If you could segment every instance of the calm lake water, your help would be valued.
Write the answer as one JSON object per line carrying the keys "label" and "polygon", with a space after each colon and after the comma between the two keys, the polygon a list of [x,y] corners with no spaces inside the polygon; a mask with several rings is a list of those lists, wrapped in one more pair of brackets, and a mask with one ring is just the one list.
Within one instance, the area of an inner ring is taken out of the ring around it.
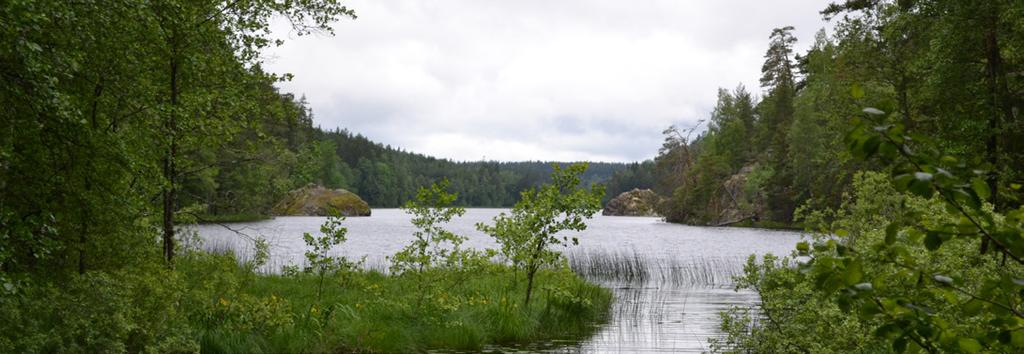
{"label": "calm lake water", "polygon": [[[608,217],[598,215],[589,221],[587,230],[576,234],[581,244],[565,250],[574,266],[588,278],[614,291],[616,298],[611,317],[592,337],[582,342],[542,343],[526,348],[496,348],[503,350],[616,353],[623,352],[701,352],[709,349],[708,338],[718,336],[719,313],[733,306],[755,306],[758,300],[757,294],[747,291],[734,292],[730,277],[741,272],[746,258],[752,254],[788,255],[800,239],[801,233],[742,228],[699,227],[665,223],[654,217]],[[233,249],[243,257],[250,247],[235,231],[252,236],[259,235],[271,243],[271,259],[267,270],[276,270],[287,264],[302,264],[305,247],[302,237],[303,232],[318,232],[323,217],[279,217],[272,220],[228,225],[232,230],[219,225],[200,225],[196,229],[206,249]],[[397,209],[374,209],[372,217],[349,217],[343,224],[348,230],[348,240],[336,253],[350,257],[366,257],[370,266],[384,264],[384,257],[393,254],[411,241],[414,228],[409,222],[410,217]],[[488,222],[504,209],[468,209],[466,215],[448,225],[448,230],[470,237],[464,245],[477,248],[495,247],[493,239],[475,229],[476,222]],[[604,272],[589,268],[596,260],[629,259],[641,269],[613,272]]]}

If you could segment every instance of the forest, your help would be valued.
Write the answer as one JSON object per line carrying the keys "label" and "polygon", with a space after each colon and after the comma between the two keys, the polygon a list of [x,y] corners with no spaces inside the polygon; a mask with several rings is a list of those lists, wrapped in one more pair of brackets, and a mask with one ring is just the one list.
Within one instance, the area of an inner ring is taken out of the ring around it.
{"label": "forest", "polygon": [[[326,131],[312,126],[312,113],[303,99],[279,92],[275,84],[289,77],[263,71],[262,49],[282,44],[268,33],[272,18],[284,18],[298,35],[330,34],[332,22],[355,19],[355,12],[336,1],[113,1],[13,0],[0,4],[0,119],[0,352],[260,352],[419,351],[431,348],[478,350],[485,344],[530,342],[556,335],[586,334],[607,310],[611,293],[560,267],[554,232],[586,229],[584,221],[599,210],[603,191],[598,183],[625,164],[455,162],[428,157],[381,145],[343,130]],[[283,193],[310,183],[357,191],[374,206],[404,208],[419,231],[408,251],[394,256],[391,272],[371,271],[333,252],[345,242],[347,230],[341,217],[329,217],[317,233],[300,235],[306,244],[305,262],[265,274],[270,248],[264,239],[250,239],[255,256],[240,259],[231,252],[207,251],[191,244],[186,225],[212,218],[235,215],[263,216]],[[465,212],[458,205],[513,207],[486,232],[506,247],[503,252],[466,249],[431,253],[439,244],[460,244],[461,237],[445,230],[441,220]]]}
{"label": "forest", "polygon": [[925,149],[953,157],[987,172],[983,177],[992,193],[988,201],[1000,212],[1020,207],[1021,191],[1010,187],[1024,182],[1024,126],[1019,119],[1023,86],[1021,78],[1021,6],[1013,1],[972,2],[950,1],[872,1],[836,2],[821,12],[834,23],[833,33],[818,32],[807,53],[794,53],[793,27],[780,27],[771,32],[761,71],[760,88],[719,89],[717,103],[709,117],[694,127],[672,126],[665,130],[665,141],[653,163],[643,163],[643,173],[622,171],[613,180],[629,180],[630,184],[651,185],[668,200],[660,210],[669,221],[713,225],[741,220],[799,228],[809,212],[839,208],[853,188],[854,176],[861,171],[889,171],[887,164],[862,159],[850,150],[847,139],[862,108],[872,107],[888,113],[883,124],[899,124],[905,131],[924,138],[914,150]]}
{"label": "forest", "polygon": [[702,131],[687,126],[666,129],[664,145],[650,169],[657,190],[669,199],[660,207],[667,220],[686,223],[800,227],[814,235],[788,254],[750,258],[736,287],[758,292],[762,303],[754,308],[735,308],[722,315],[721,328],[729,334],[712,345],[717,352],[802,352],[806,353],[889,352],[1019,352],[1024,345],[1024,231],[1024,210],[1021,205],[1024,164],[1024,121],[1021,117],[1024,99],[1024,3],[1017,1],[907,1],[851,0],[832,3],[820,11],[834,26],[832,33],[818,32],[806,53],[794,53],[793,27],[780,27],[771,32],[760,79],[762,96],[742,86],[719,90],[718,102]]}
{"label": "forest", "polygon": [[[276,84],[290,77],[264,71],[262,50],[282,44],[268,32],[274,16],[285,18],[298,35],[331,34],[333,22],[356,19],[356,12],[337,1],[115,1],[9,0],[0,5],[0,299],[0,352],[404,352],[442,348],[480,351],[487,344],[539,341],[554,333],[590,335],[613,301],[611,293],[570,272],[555,246],[571,242],[555,233],[581,231],[604,200],[634,188],[651,188],[665,198],[657,208],[668,222],[696,225],[800,228],[810,235],[789,254],[750,257],[735,286],[759,294],[758,306],[733,308],[721,315],[722,338],[712,339],[711,351],[835,353],[858,352],[1020,352],[1024,347],[1024,125],[1024,3],[1016,0],[846,0],[819,9],[833,27],[814,36],[809,51],[796,54],[793,28],[782,24],[768,34],[759,87],[719,89],[713,112],[697,126],[669,126],[655,159],[633,163],[450,161],[376,143],[355,132],[317,127],[306,99],[278,91]],[[228,216],[263,217],[282,194],[311,183],[354,191],[375,207],[401,207],[414,218],[415,241],[392,259],[391,274],[362,270],[357,262],[329,252],[346,241],[343,219],[328,217],[317,234],[304,234],[306,263],[274,274],[260,274],[269,245],[253,239],[254,259],[190,248],[181,226]],[[476,225],[502,247],[498,250],[458,249],[464,238],[443,228],[444,222],[465,212],[462,206],[512,207],[488,224]],[[455,251],[429,253],[439,244],[456,245]]]}

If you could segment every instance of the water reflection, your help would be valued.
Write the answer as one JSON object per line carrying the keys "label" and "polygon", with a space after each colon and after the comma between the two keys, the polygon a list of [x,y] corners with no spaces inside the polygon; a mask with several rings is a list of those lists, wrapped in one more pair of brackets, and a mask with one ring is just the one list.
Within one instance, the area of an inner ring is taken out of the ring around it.
{"label": "water reflection", "polygon": [[[638,352],[700,352],[708,350],[708,338],[718,336],[719,313],[732,306],[753,306],[758,300],[756,294],[746,291],[734,292],[730,277],[740,273],[749,254],[789,254],[800,237],[799,233],[751,229],[696,227],[663,223],[656,218],[596,216],[579,236],[581,246],[567,250],[572,268],[587,278],[613,290],[616,296],[610,317],[594,336],[581,343],[567,340],[538,343],[516,348],[494,347],[487,350],[501,352],[560,352],[615,353]],[[244,259],[251,248],[250,243],[234,231],[239,231],[251,237],[263,237],[271,243],[271,260],[264,271],[275,271],[285,264],[301,264],[305,246],[301,237],[303,232],[317,232],[324,217],[283,217],[272,220],[228,225],[233,231],[217,225],[203,225],[195,229],[207,248],[235,250]],[[386,255],[393,254],[410,241],[414,230],[407,215],[396,209],[376,209],[372,217],[347,219],[344,224],[349,229],[347,242],[335,253],[352,258],[367,257],[368,267],[383,268]],[[470,237],[464,245],[477,248],[495,247],[493,240],[475,229],[476,222],[489,222],[501,209],[469,209],[463,218],[453,221],[448,229]]]}

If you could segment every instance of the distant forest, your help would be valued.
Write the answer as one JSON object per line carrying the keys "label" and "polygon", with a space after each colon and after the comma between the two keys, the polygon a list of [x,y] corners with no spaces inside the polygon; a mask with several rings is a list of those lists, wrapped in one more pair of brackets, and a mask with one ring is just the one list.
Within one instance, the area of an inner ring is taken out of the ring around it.
{"label": "distant forest", "polygon": [[[251,132],[230,146],[196,154],[205,168],[186,179],[182,187],[184,204],[205,207],[208,214],[264,214],[286,191],[311,183],[333,188],[342,188],[357,193],[373,207],[397,207],[414,197],[417,190],[444,179],[449,179],[451,191],[458,194],[457,204],[464,206],[489,207],[508,207],[518,201],[520,192],[549,181],[553,163],[564,166],[571,162],[529,161],[523,162],[503,162],[491,161],[459,162],[427,156],[375,142],[362,135],[343,129],[326,130],[313,126],[313,115],[304,98],[296,99],[292,94],[276,94],[281,115],[267,117],[262,123],[250,125]],[[585,184],[599,183],[608,185],[605,201],[625,190],[651,187],[653,178],[637,180],[634,176],[636,171],[644,171],[639,164],[591,162],[582,177]]]}

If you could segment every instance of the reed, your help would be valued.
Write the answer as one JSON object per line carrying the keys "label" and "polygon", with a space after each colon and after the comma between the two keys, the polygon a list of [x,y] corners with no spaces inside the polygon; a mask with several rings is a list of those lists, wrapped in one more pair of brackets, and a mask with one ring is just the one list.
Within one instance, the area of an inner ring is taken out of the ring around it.
{"label": "reed", "polygon": [[597,249],[587,249],[570,253],[568,259],[570,268],[582,277],[592,280],[618,282],[632,284],[653,284],[657,285],[722,287],[732,285],[732,278],[742,274],[744,258],[702,257],[679,258],[662,255],[643,254],[635,250],[619,251],[612,251]]}

